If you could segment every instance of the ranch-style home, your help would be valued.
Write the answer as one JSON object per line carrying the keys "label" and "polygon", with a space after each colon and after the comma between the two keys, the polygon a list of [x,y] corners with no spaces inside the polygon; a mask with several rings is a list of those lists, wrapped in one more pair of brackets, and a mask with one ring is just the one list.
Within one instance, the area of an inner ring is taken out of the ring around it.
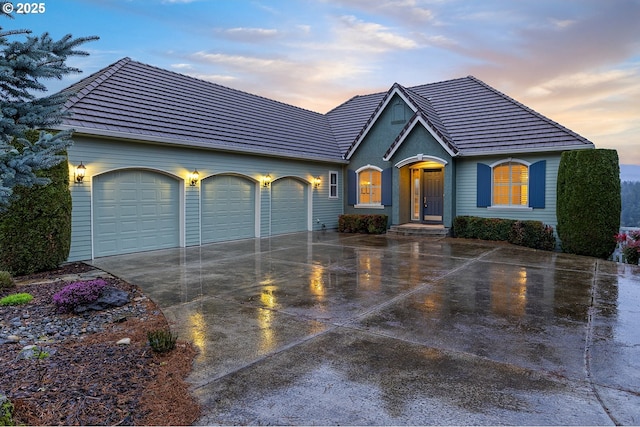
{"label": "ranch-style home", "polygon": [[73,205],[70,261],[165,248],[196,246],[213,242],[269,236],[308,230],[336,229],[340,213],[388,214],[390,225],[431,224],[448,229],[457,215],[538,220],[556,226],[556,184],[559,161],[562,151],[594,148],[592,143],[471,76],[412,87],[395,84],[386,92],[353,97],[324,115],[124,58],[66,89],[74,93],[64,106],[70,114],[60,128],[75,128],[74,145],[68,150]]}

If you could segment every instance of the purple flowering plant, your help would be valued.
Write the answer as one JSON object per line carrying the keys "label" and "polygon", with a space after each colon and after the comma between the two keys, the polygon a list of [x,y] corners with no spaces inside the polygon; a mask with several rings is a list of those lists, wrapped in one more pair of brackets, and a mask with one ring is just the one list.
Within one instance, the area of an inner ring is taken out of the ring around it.
{"label": "purple flowering plant", "polygon": [[107,284],[103,279],[94,279],[96,280],[74,282],[66,286],[57,293],[53,295],[53,302],[56,306],[59,312],[71,312],[78,306],[84,304],[89,304],[97,300],[100,296],[103,289]]}

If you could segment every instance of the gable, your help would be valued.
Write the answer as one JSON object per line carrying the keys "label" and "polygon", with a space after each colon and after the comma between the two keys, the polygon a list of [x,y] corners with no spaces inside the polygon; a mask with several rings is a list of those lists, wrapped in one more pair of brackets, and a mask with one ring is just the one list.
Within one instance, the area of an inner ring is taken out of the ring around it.
{"label": "gable", "polygon": [[[353,154],[367,137],[369,133],[378,123],[380,119],[384,116],[385,120],[380,121],[382,126],[405,124],[406,122],[407,109],[414,113],[417,109],[413,102],[401,91],[398,84],[394,84],[380,102],[358,134],[345,155],[345,159],[349,160]],[[402,112],[402,118],[400,118],[400,112]]]}

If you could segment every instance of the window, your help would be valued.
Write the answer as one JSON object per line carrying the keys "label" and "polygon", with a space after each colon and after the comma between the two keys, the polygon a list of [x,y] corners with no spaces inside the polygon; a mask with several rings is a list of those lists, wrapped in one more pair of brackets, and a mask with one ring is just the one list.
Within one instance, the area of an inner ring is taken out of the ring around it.
{"label": "window", "polygon": [[359,190],[358,197],[358,205],[380,205],[381,203],[382,171],[374,168],[362,169],[358,174],[358,186]]}
{"label": "window", "polygon": [[499,164],[493,167],[493,198],[492,205],[528,206],[529,169],[528,165],[511,161]]}
{"label": "window", "polygon": [[541,160],[534,163],[509,158],[489,165],[477,162],[477,207],[492,208],[521,208],[544,209],[546,198],[546,160]]}
{"label": "window", "polygon": [[329,171],[329,198],[338,198],[338,172],[333,171]]}
{"label": "window", "polygon": [[356,170],[348,169],[346,178],[347,182],[346,191],[347,204],[357,208],[374,209],[384,209],[385,206],[391,206],[393,197],[393,168],[381,169],[383,168],[369,164]]}

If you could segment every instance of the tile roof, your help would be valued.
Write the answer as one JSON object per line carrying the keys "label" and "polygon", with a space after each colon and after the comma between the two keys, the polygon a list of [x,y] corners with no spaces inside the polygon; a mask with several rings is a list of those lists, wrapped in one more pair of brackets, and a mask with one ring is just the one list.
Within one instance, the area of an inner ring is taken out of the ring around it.
{"label": "tile roof", "polygon": [[402,94],[416,112],[389,148],[388,155],[404,140],[404,135],[417,120],[429,127],[454,155],[477,155],[495,153],[554,150],[572,148],[592,148],[593,144],[579,135],[523,105],[472,76],[406,88],[396,83],[389,91],[354,97],[330,111],[325,115],[124,58],[64,90],[74,93],[64,106],[72,115],[64,120],[64,127],[71,127],[83,133],[258,154],[339,162],[355,150],[389,97],[394,93]]}
{"label": "tile roof", "polygon": [[78,132],[121,137],[260,154],[331,161],[340,161],[342,157],[325,116],[321,114],[148,65],[125,58],[65,89],[75,93],[65,104],[65,108],[73,114],[64,121],[64,126],[75,128]]}
{"label": "tile roof", "polygon": [[[361,125],[350,122],[351,117],[358,117],[359,123],[368,124],[387,97],[395,88],[400,91],[412,102],[417,114],[421,116],[454,152],[460,155],[478,155],[496,152],[550,151],[569,148],[592,148],[593,144],[583,137],[536,112],[493,88],[472,76],[407,88],[395,84],[387,93],[379,93],[353,98],[331,111],[327,115],[337,141],[347,157],[357,146],[359,137],[364,133]],[[390,146],[389,151],[400,141],[403,136],[402,132]],[[367,109],[371,112],[368,117],[361,119]],[[409,127],[415,116],[407,122]]]}

